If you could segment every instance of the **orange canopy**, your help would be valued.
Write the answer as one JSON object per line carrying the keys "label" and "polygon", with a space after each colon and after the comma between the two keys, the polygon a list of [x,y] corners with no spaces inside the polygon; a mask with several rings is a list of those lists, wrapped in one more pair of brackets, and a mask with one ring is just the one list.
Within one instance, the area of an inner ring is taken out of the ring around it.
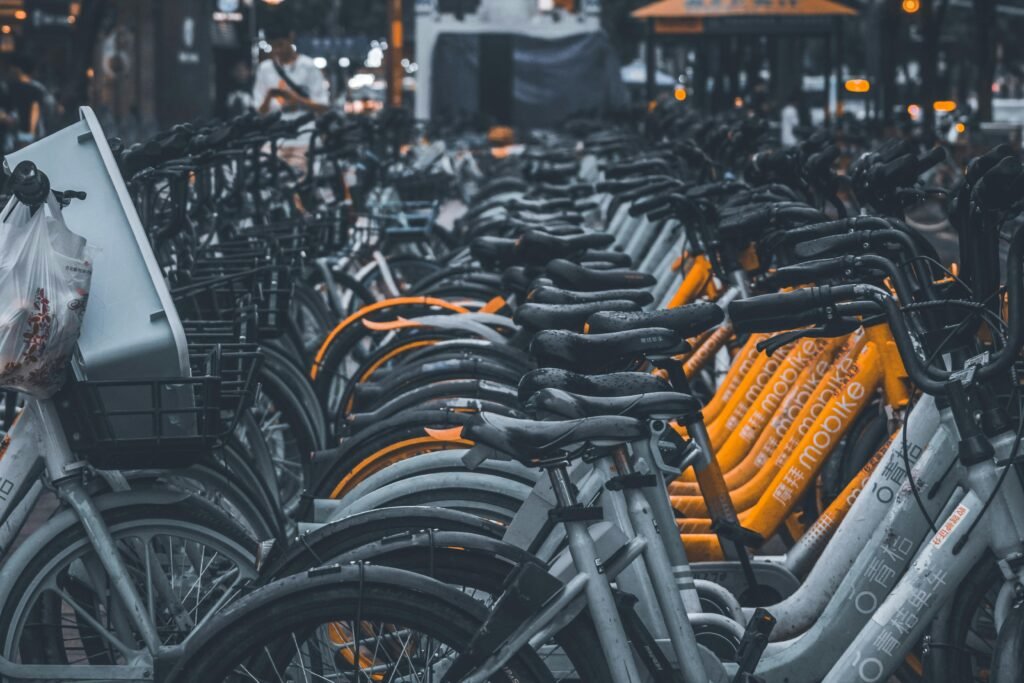
{"label": "orange canopy", "polygon": [[714,19],[736,17],[812,17],[857,15],[855,9],[831,0],[660,0],[633,11],[631,16],[638,19]]}

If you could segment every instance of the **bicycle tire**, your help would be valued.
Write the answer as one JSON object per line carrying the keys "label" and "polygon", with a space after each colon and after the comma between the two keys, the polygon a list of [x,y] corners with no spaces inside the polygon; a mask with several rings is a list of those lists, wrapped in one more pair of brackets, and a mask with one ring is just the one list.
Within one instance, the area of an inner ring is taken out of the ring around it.
{"label": "bicycle tire", "polygon": [[[382,567],[360,565],[345,567],[337,566],[284,578],[250,595],[210,622],[206,636],[176,668],[169,678],[170,683],[200,681],[211,683],[224,680],[241,662],[248,661],[247,669],[254,669],[250,653],[278,652],[273,646],[278,638],[295,638],[294,632],[311,633],[325,625],[360,621],[360,637],[365,638],[366,625],[375,623],[415,630],[454,649],[464,650],[484,623],[487,611],[475,600],[437,581],[409,572]],[[524,650],[516,654],[499,677],[493,679],[496,683],[529,682],[546,683],[553,680],[535,652]],[[378,651],[370,651],[374,663],[383,655]],[[360,648],[360,673],[364,656]]]}
{"label": "bicycle tire", "polygon": [[[25,557],[13,555],[5,566],[6,571],[15,572],[16,580],[0,608],[0,647],[6,657],[37,663],[67,663],[67,644],[58,649],[56,632],[68,629],[58,604],[43,602],[29,604],[35,591],[43,591],[45,582],[54,567],[64,560],[76,558],[92,550],[84,529],[73,514],[67,511],[63,527],[35,552]],[[217,553],[236,559],[234,564],[241,569],[239,579],[250,580],[255,577],[256,543],[239,525],[209,503],[197,497],[181,494],[173,501],[114,505],[100,512],[115,540],[138,538],[144,530],[171,531],[206,547],[218,543]],[[17,637],[18,623],[30,618],[41,620],[44,612],[56,617],[57,626],[33,622],[37,635]],[[78,637],[82,647],[95,664],[109,663],[110,653],[87,646],[88,638]],[[177,633],[165,622],[164,627],[180,641],[189,635]],[[90,633],[87,623],[83,633]]]}

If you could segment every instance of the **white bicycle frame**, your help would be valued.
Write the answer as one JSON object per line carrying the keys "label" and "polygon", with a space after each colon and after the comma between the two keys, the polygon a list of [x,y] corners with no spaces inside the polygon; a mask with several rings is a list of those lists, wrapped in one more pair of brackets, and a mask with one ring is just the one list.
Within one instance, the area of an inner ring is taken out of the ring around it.
{"label": "white bicycle frame", "polygon": [[[10,441],[0,463],[0,560],[17,536],[43,489],[39,476],[44,472],[62,499],[78,518],[98,558],[109,577],[111,587],[126,610],[126,615],[146,646],[146,650],[133,652],[128,665],[94,666],[19,664],[0,657],[0,675],[21,679],[62,680],[153,680],[153,656],[174,652],[175,648],[164,647],[156,628],[97,506],[87,492],[83,480],[89,467],[72,453],[53,401],[30,401],[8,434]],[[18,599],[12,586],[20,577],[9,571],[0,573],[0,595]]]}

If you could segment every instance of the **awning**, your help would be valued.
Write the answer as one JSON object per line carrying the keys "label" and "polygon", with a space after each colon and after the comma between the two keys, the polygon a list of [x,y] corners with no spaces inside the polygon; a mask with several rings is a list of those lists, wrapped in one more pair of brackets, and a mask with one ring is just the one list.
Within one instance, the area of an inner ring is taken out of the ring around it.
{"label": "awning", "polygon": [[830,0],[661,0],[633,11],[631,16],[636,19],[653,20],[656,34],[797,33],[817,28],[830,18],[856,15],[857,11],[849,6]]}

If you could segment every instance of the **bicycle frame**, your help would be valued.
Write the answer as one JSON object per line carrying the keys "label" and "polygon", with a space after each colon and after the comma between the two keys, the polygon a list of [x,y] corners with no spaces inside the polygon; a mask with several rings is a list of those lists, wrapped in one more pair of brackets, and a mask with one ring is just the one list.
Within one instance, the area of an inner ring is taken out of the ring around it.
{"label": "bicycle frame", "polygon": [[[155,625],[124,564],[100,512],[85,490],[82,477],[87,465],[75,457],[68,444],[54,403],[50,400],[30,401],[10,433],[10,444],[0,463],[0,491],[6,491],[8,495],[0,495],[0,548],[6,551],[17,535],[42,490],[38,477],[44,470],[64,502],[74,511],[110,580],[112,590],[122,602],[131,623],[146,645],[146,650],[136,653],[135,661],[125,666],[89,666],[18,664],[0,657],[0,674],[17,678],[76,680],[153,680],[152,660],[159,655],[166,655],[176,648],[163,647]],[[18,577],[9,575],[0,580],[0,595],[11,595],[12,584]]]}
{"label": "bicycle frame", "polygon": [[[551,604],[520,625],[497,653],[464,681],[484,681],[525,644],[538,648],[556,631],[585,609],[589,610],[606,656],[606,661],[616,681],[629,683],[647,680],[638,672],[609,582],[620,582],[627,577],[627,569],[633,569],[633,581],[627,581],[623,588],[631,591],[635,580],[649,601],[644,607],[653,624],[644,619],[646,627],[654,626],[656,637],[667,638],[675,662],[687,683],[702,683],[709,680],[701,653],[689,621],[680,588],[694,589],[685,566],[677,567],[660,532],[659,514],[646,495],[646,488],[626,488],[621,491],[607,490],[604,494],[616,520],[611,527],[620,529],[629,538],[606,563],[586,522],[571,520],[561,522],[572,560],[571,576],[562,575],[566,587]],[[594,466],[590,480],[581,492],[602,488],[614,478],[633,471],[632,459],[624,446],[617,446],[613,456],[615,465],[605,457]],[[577,499],[567,471],[549,471],[550,484],[557,508],[576,506]],[[633,444],[638,454],[648,451],[643,444]],[[656,476],[652,489],[664,485],[660,477]],[[633,559],[643,557],[643,564],[634,566]],[[648,463],[647,457],[641,457],[639,462]]]}
{"label": "bicycle frame", "polygon": [[[926,520],[907,482],[901,480],[900,490],[881,523],[873,528],[869,540],[847,556],[853,561],[810,630],[793,640],[770,644],[757,672],[769,682],[810,683],[830,674],[830,683],[841,680],[885,680],[833,677],[828,671],[838,672],[851,665],[849,657],[843,653],[850,632],[861,633],[846,654],[860,653],[859,662],[875,659],[888,664],[893,662],[884,651],[904,647],[893,666],[897,665],[915,641],[872,647],[882,632],[870,624],[887,625],[894,604],[901,604],[911,590],[920,590],[926,577],[919,565],[934,554],[929,545],[950,554],[944,540],[935,545]],[[987,498],[986,483],[999,472],[995,463],[1006,459],[1013,446],[1014,435],[1007,433],[993,440],[996,456],[994,461],[983,462],[958,473],[956,431],[949,410],[943,410],[935,437],[913,466],[911,475],[921,496],[921,502],[931,518],[947,520],[939,532],[943,538],[956,530],[961,534],[960,521],[980,512],[980,505],[970,501]],[[1007,547],[1019,548],[1022,524],[1012,509],[1004,508],[985,523],[998,520],[1004,534],[1014,538],[991,538],[984,528],[958,555],[944,556],[942,568],[949,587],[934,586],[934,590],[952,590],[981,557],[985,548],[990,546],[1001,560],[1006,558]],[[1003,500],[993,505],[1022,504],[1019,481],[1008,476]],[[914,614],[921,620],[919,633],[934,614],[928,611],[933,602],[917,604]],[[799,593],[813,596],[821,585],[809,579]],[[829,557],[828,548],[821,559],[833,570],[843,558]],[[914,560],[914,567],[895,590],[897,579]],[[955,494],[959,487],[967,490],[966,498]],[[936,607],[948,594],[937,593]],[[925,549],[915,560],[915,554],[923,545]]]}

